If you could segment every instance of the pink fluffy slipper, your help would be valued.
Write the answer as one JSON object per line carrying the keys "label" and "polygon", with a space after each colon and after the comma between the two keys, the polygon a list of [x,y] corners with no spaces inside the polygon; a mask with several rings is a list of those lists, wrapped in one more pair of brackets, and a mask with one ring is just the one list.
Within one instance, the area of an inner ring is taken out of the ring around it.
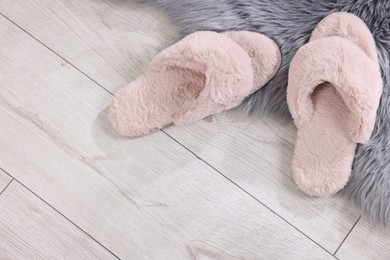
{"label": "pink fluffy slipper", "polygon": [[276,73],[280,65],[280,52],[276,44],[269,38],[257,33],[241,31],[222,34],[211,32],[196,32],[184,38],[180,41],[164,50],[154,58],[147,72],[135,81],[117,92],[110,107],[109,115],[112,125],[120,134],[132,137],[141,136],[164,127],[172,123],[181,124],[195,121],[216,113],[238,106],[245,98],[268,82]]}
{"label": "pink fluffy slipper", "polygon": [[318,196],[331,195],[343,188],[349,178],[357,144],[367,142],[371,135],[374,125],[377,109],[382,91],[382,84],[375,44],[372,35],[364,22],[354,15],[345,13],[335,13],[326,17],[315,29],[309,43],[301,47],[293,59],[290,66],[287,96],[289,108],[298,129],[296,145],[293,158],[292,167],[293,178],[300,189],[308,194]]}

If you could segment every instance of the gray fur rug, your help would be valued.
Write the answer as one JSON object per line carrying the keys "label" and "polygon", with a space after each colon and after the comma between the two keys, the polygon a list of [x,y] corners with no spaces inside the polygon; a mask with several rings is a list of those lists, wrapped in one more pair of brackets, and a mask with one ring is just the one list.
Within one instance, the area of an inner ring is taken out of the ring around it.
{"label": "gray fur rug", "polygon": [[390,225],[390,64],[390,0],[331,0],[327,1],[317,0],[133,0],[155,5],[165,10],[182,31],[183,35],[202,30],[224,31],[229,30],[247,30],[261,32],[275,40],[281,48],[283,59],[282,67],[274,79],[263,88],[248,98],[241,107],[244,111],[260,116],[265,114],[284,119],[290,118],[286,101],[286,94],[288,67],[293,56],[299,47],[306,43],[312,31],[319,21],[328,14],[337,11],[345,11],[355,14],[364,20],[375,37],[384,84],[384,90],[379,109],[374,133],[370,142],[358,147],[351,178],[341,194],[351,199],[361,208],[363,213],[376,221]]}

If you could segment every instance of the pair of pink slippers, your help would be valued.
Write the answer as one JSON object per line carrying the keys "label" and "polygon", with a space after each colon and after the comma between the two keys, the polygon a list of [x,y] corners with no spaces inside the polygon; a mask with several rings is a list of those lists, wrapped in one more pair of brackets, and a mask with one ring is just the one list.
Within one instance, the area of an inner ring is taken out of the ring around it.
{"label": "pair of pink slippers", "polygon": [[[354,15],[345,13],[335,13],[325,17],[315,29],[308,43],[300,48],[290,64],[287,98],[288,104],[298,130],[292,166],[293,178],[300,189],[310,195],[321,196],[333,194],[343,188],[349,178],[357,144],[367,142],[373,130],[382,89],[382,84],[375,45],[372,35],[364,22]],[[162,128],[170,124],[182,124],[192,122],[216,113],[236,107],[248,96],[266,84],[276,73],[280,65],[281,59],[279,48],[272,40],[261,34],[244,31],[221,33],[211,32],[198,32],[190,35],[163,51],[155,57],[146,73],[116,94],[110,107],[110,119],[114,127],[120,134],[132,137],[141,136]]]}
{"label": "pair of pink slippers", "polygon": [[204,31],[194,33],[184,38],[180,41],[164,50],[153,59],[146,73],[130,84],[117,92],[110,107],[109,118],[114,128],[122,135],[132,137],[141,136],[160,129],[173,123],[178,125],[196,121],[216,113],[236,107],[248,96],[266,84],[276,73],[280,65],[281,57],[278,46],[269,38],[261,34],[245,31],[238,31],[222,33]]}

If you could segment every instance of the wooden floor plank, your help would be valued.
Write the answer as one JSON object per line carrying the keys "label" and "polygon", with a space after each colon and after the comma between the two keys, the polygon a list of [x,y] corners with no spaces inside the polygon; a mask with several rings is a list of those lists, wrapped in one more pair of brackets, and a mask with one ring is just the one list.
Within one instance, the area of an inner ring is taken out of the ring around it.
{"label": "wooden floor plank", "polygon": [[161,13],[132,4],[132,1],[112,0],[107,1],[101,0],[86,0],[82,1],[74,0],[29,0],[25,1],[3,0],[0,3],[0,12],[10,18],[33,34],[37,39],[43,42],[100,84],[113,91],[122,86],[145,70],[149,62],[163,47],[167,46],[178,38],[177,33],[173,26]]}
{"label": "wooden floor plank", "polygon": [[176,259],[211,258],[232,259],[237,258],[258,259],[262,257],[281,258],[287,255],[292,259],[312,258],[321,259],[333,259],[330,255],[287,223],[267,209],[161,132],[142,138],[132,140],[121,138],[114,134],[108,123],[105,110],[111,99],[109,94],[5,19],[0,18],[0,108],[2,132],[0,136],[0,165],[14,177],[115,254],[124,259]]}
{"label": "wooden floor plank", "polygon": [[340,260],[355,259],[365,259],[386,260],[390,259],[390,228],[388,227],[386,228],[379,225],[374,225],[367,220],[363,218],[359,220],[359,221],[350,234],[346,240],[338,251],[336,255]]}
{"label": "wooden floor plank", "polygon": [[[224,117],[219,117],[218,123],[205,121],[183,128],[169,128],[169,134],[216,168],[299,229],[329,250],[334,252],[359,216],[353,208],[341,199],[314,199],[304,196],[298,192],[290,178],[290,164],[295,136],[295,131],[292,126],[258,120],[251,123],[238,122],[234,120],[226,121]],[[0,4],[0,11],[13,19],[25,29],[110,91],[114,91],[134,78],[143,71],[152,57],[161,49],[174,41],[177,37],[175,29],[161,16],[152,11],[137,7],[128,1],[114,0],[110,1],[44,0],[30,0],[17,2],[9,0],[3,0]]]}
{"label": "wooden floor plank", "polygon": [[11,182],[12,178],[9,176],[4,172],[0,169],[0,193],[2,192],[7,185]]}
{"label": "wooden floor plank", "polygon": [[0,197],[0,259],[73,259],[118,259],[115,257],[58,213],[18,183],[14,181]]}
{"label": "wooden floor plank", "polygon": [[292,123],[280,123],[273,120],[239,119],[237,114],[231,113],[226,113],[183,127],[169,127],[166,132],[210,164],[219,171],[255,197],[300,230],[333,253],[343,240],[359,216],[355,207],[343,199],[338,197],[326,198],[313,198],[305,195],[299,191],[291,178],[290,168],[295,136],[295,129]]}

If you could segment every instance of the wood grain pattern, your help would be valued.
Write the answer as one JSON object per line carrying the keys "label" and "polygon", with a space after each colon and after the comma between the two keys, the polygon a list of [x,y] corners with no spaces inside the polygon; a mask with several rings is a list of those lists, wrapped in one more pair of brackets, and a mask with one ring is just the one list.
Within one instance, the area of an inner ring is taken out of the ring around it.
{"label": "wood grain pattern", "polygon": [[162,13],[133,4],[128,0],[124,1],[120,0],[86,0],[82,1],[76,0],[29,0],[25,1],[3,0],[0,3],[0,12],[10,18],[31,33],[38,39],[58,53],[67,60],[107,89],[114,91],[126,84],[144,71],[152,58],[162,49],[174,42],[179,37],[173,25],[166,19]]}
{"label": "wood grain pattern", "polygon": [[115,254],[124,259],[202,259],[206,258],[229,259],[241,258],[258,259],[263,256],[278,259],[288,256],[292,259],[330,259],[334,258],[276,215],[267,209],[161,132],[139,139],[132,140],[121,138],[114,134],[108,124],[105,109],[111,98],[109,94],[5,19],[0,18],[0,70],[3,74],[0,80],[0,123],[2,130],[0,137],[0,164],[3,168]]}
{"label": "wood grain pattern", "polygon": [[295,137],[295,129],[292,123],[280,123],[273,120],[245,119],[240,119],[238,113],[226,113],[183,127],[169,127],[166,132],[240,186],[300,230],[330,251],[334,253],[357,219],[359,215],[354,206],[343,199],[338,197],[326,198],[312,198],[301,193],[297,188],[290,175],[290,169]]}
{"label": "wood grain pattern", "polygon": [[102,259],[107,260],[116,258],[71,223],[18,183],[14,181],[0,197],[0,259],[32,259]]}
{"label": "wood grain pattern", "polygon": [[[352,207],[340,199],[314,199],[306,197],[299,193],[289,177],[290,164],[295,136],[295,131],[292,126],[257,120],[245,123],[220,117],[219,123],[203,121],[187,127],[179,128],[172,127],[167,131],[170,135],[232,180],[328,250],[334,252],[347,234],[358,216]],[[114,91],[134,78],[143,71],[154,54],[177,38],[176,32],[164,17],[130,4],[131,1],[88,1],[66,0],[48,1],[29,0],[18,3],[10,0],[3,0],[0,4],[0,10],[77,67],[110,91]],[[52,37],[60,32],[61,37]],[[47,24],[43,29],[42,23]]]}
{"label": "wood grain pattern", "polygon": [[377,225],[375,225],[363,218],[359,220],[359,221],[340,249],[336,255],[339,259],[343,260],[352,259],[365,259],[386,260],[390,259],[390,229],[388,226],[387,228]]}
{"label": "wood grain pattern", "polygon": [[0,169],[0,194],[3,191],[6,186],[10,183],[11,179],[11,177],[10,177],[4,172]]}

